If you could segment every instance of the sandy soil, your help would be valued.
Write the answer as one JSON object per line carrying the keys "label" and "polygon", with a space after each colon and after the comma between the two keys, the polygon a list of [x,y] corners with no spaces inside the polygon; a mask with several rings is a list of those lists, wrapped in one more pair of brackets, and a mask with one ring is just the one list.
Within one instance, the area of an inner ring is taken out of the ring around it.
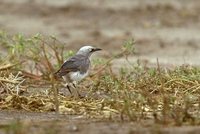
{"label": "sandy soil", "polygon": [[6,30],[10,33],[22,33],[26,35],[33,35],[37,33],[41,33],[47,35],[55,35],[60,40],[66,43],[66,48],[73,49],[71,48],[77,49],[84,44],[94,44],[95,46],[99,46],[105,50],[105,55],[108,53],[113,53],[113,50],[118,51],[125,40],[133,38],[136,40],[136,55],[132,57],[133,61],[140,59],[146,61],[150,64],[156,63],[156,58],[160,59],[161,64],[180,65],[184,63],[195,65],[200,65],[200,56],[199,58],[200,51],[199,47],[200,33],[199,29],[200,25],[199,21],[200,17],[199,13],[200,11],[200,1],[192,0],[127,0],[121,1],[107,0],[98,0],[94,1],[90,0],[81,1],[77,0],[61,0],[57,1],[47,0],[1,0],[0,5],[0,29]]}
{"label": "sandy soil", "polygon": [[5,134],[5,129],[1,129],[8,124],[12,124],[18,120],[20,119],[22,121],[23,125],[21,132],[29,132],[30,134],[47,133],[58,133],[62,134],[71,133],[79,134],[77,133],[90,134],[125,134],[153,134],[157,133],[164,134],[198,134],[200,130],[200,127],[196,126],[190,127],[192,126],[176,127],[169,127],[165,126],[165,127],[158,125],[153,124],[152,126],[153,122],[148,120],[140,121],[139,123],[118,121],[108,121],[104,120],[104,121],[96,119],[91,119],[89,120],[84,118],[80,115],[81,116],[75,115],[77,116],[65,115],[57,115],[54,113],[29,113],[21,111],[22,112],[16,111],[0,111],[0,118],[1,120],[0,124],[1,128],[0,130],[0,134]]}
{"label": "sandy soil", "polygon": [[[47,35],[54,35],[66,44],[66,49],[77,49],[84,44],[93,44],[104,49],[103,55],[107,55],[119,51],[124,41],[133,38],[136,40],[136,54],[129,59],[134,62],[138,59],[150,66],[155,65],[157,57],[160,63],[165,66],[171,66],[185,64],[189,64],[199,66],[200,64],[200,29],[199,31],[200,25],[200,1],[196,0],[125,0],[121,1],[111,0],[61,0],[57,1],[49,0],[0,0],[0,30],[4,30],[11,34],[20,33],[27,35],[33,35],[37,33],[41,33]],[[145,129],[137,129],[134,124],[128,123],[122,124],[120,123],[94,122],[75,121],[71,123],[79,126],[81,131],[75,131],[75,133],[85,133],[89,130],[92,133],[121,133],[123,128],[126,133],[140,133],[151,133]],[[163,129],[163,133],[166,131],[170,133],[175,129],[180,133],[197,133],[200,128],[189,128],[175,128]],[[0,118],[8,121],[10,118],[14,118],[15,114],[11,114],[6,112],[0,112]],[[34,118],[40,116],[42,120],[44,115],[34,115],[24,114],[29,118]],[[119,59],[113,62],[116,63],[125,63],[124,59]],[[113,67],[118,68],[120,64],[118,64]],[[50,119],[46,115],[44,118]]]}

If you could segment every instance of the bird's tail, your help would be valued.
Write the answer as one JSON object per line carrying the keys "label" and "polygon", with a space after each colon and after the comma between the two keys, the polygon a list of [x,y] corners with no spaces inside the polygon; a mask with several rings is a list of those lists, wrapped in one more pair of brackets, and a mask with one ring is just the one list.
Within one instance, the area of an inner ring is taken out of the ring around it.
{"label": "bird's tail", "polygon": [[54,77],[57,79],[61,77],[62,77],[60,70],[59,70],[54,73]]}

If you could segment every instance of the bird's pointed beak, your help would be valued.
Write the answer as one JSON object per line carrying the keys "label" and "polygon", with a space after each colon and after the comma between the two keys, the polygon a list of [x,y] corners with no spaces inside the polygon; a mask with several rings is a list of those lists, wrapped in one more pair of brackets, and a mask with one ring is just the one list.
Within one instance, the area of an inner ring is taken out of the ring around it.
{"label": "bird's pointed beak", "polygon": [[97,48],[93,48],[93,52],[102,50],[103,49]]}

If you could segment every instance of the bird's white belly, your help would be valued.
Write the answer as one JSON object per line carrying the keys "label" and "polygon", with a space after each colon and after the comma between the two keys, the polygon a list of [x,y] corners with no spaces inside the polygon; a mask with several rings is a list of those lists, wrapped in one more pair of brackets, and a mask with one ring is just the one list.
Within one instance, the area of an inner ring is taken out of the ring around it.
{"label": "bird's white belly", "polygon": [[70,79],[74,81],[79,81],[86,77],[88,74],[88,70],[87,72],[82,74],[78,71],[76,72],[71,72],[70,75]]}

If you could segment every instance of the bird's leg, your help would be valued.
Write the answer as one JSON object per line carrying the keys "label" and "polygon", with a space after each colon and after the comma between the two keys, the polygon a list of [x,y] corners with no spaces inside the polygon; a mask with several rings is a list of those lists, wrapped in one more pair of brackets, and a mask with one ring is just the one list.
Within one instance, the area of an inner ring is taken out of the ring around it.
{"label": "bird's leg", "polygon": [[77,88],[76,85],[77,84],[73,82],[72,84],[74,88]]}
{"label": "bird's leg", "polygon": [[72,92],[68,83],[64,84],[65,83],[61,84],[65,87],[67,87],[67,88],[71,95],[72,95]]}
{"label": "bird's leg", "polygon": [[77,89],[77,82],[75,81],[71,83],[73,84],[72,85],[73,87],[76,91],[79,98],[81,98],[82,97]]}
{"label": "bird's leg", "polygon": [[66,76],[62,76],[62,77],[66,83],[67,84],[63,84],[65,88],[66,86],[67,88],[71,95],[72,95],[72,92],[70,88],[70,83],[67,82],[67,80]]}
{"label": "bird's leg", "polygon": [[69,85],[67,83],[67,88],[71,95],[72,95],[72,92]]}

